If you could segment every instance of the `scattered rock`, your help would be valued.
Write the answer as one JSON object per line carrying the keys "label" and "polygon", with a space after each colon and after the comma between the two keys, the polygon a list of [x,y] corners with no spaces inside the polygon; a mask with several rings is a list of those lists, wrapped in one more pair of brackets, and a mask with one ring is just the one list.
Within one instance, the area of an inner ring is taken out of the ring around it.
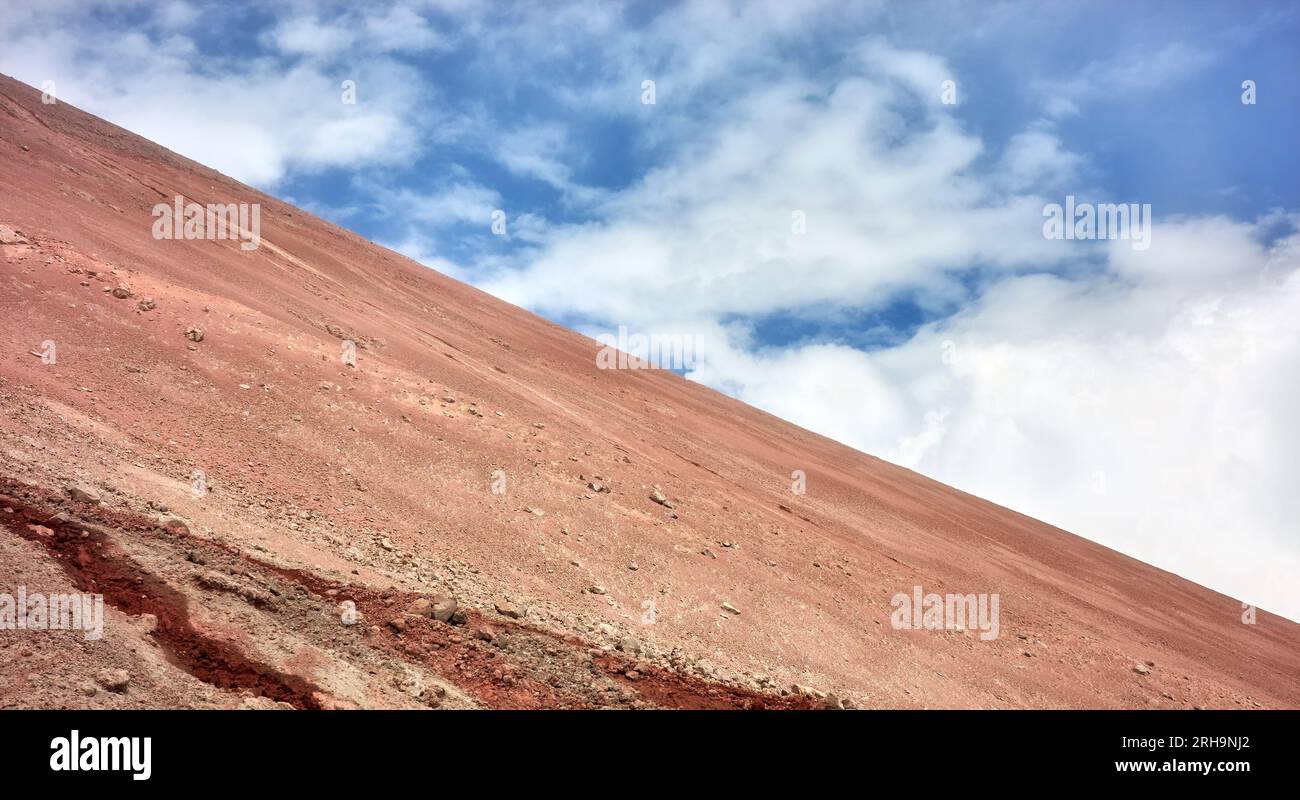
{"label": "scattered rock", "polygon": [[187,524],[182,520],[174,516],[164,516],[160,518],[160,522],[165,529],[171,533],[183,535],[188,535],[190,531]]}
{"label": "scattered rock", "polygon": [[187,328],[184,335],[188,339],[194,342],[202,342],[205,337],[203,330],[199,328],[191,326],[192,327]]}
{"label": "scattered rock", "polygon": [[236,595],[255,605],[262,606],[271,606],[274,602],[274,598],[270,593],[259,588],[245,585],[221,572],[214,570],[207,570],[195,576],[195,580],[203,587],[211,590],[225,592]]}
{"label": "scattered rock", "polygon": [[452,622],[454,618],[459,611],[458,601],[450,596],[444,595],[436,595],[433,599],[431,611],[434,619],[443,622]]}
{"label": "scattered rock", "polygon": [[156,302],[151,298],[144,298],[138,302],[137,307],[142,311],[149,311],[156,308]]}
{"label": "scattered rock", "polygon": [[596,585],[591,586],[587,589],[591,594],[600,595],[606,594],[606,589],[602,586]]}
{"label": "scattered rock", "polygon": [[672,509],[676,507],[674,503],[664,494],[660,487],[654,486],[649,498],[654,502],[659,504],[667,508]]}
{"label": "scattered rock", "polygon": [[111,292],[112,296],[118,299],[126,299],[131,297],[131,291],[124,286],[118,286],[113,288]]}
{"label": "scattered rock", "polygon": [[100,492],[91,485],[83,483],[73,483],[66,487],[66,491],[72,499],[81,502],[93,504],[99,504],[101,500]]}
{"label": "scattered rock", "polygon": [[1134,664],[1133,670],[1137,673],[1141,675],[1147,675],[1151,673],[1151,669],[1147,665],[1142,663]]}
{"label": "scattered rock", "polygon": [[420,598],[413,601],[406,609],[405,613],[409,615],[416,616],[433,617],[433,604],[430,599]]}
{"label": "scattered rock", "polygon": [[526,615],[526,609],[507,601],[503,601],[495,604],[495,610],[502,615],[512,619],[518,619]]}
{"label": "scattered rock", "polygon": [[131,678],[130,674],[124,669],[105,669],[98,672],[95,677],[96,682],[107,691],[118,693],[124,693],[129,685]]}
{"label": "scattered rock", "polygon": [[625,653],[632,654],[640,654],[642,650],[642,646],[638,639],[631,637],[626,637],[617,642],[616,649]]}
{"label": "scattered rock", "polygon": [[724,601],[721,605],[722,610],[730,614],[735,615],[740,615],[741,611],[729,603]]}

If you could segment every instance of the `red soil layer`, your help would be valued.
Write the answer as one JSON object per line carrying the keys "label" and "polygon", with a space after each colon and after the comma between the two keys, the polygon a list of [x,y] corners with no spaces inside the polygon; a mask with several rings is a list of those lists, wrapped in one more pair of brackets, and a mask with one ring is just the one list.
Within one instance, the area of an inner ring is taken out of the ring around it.
{"label": "red soil layer", "polygon": [[[302,709],[318,709],[321,689],[302,679],[249,660],[233,646],[198,633],[191,624],[185,596],[116,548],[107,526],[137,535],[161,535],[205,550],[222,550],[250,566],[341,602],[352,600],[364,619],[390,619],[420,596],[414,593],[386,592],[335,582],[304,571],[269,564],[218,542],[198,540],[182,528],[159,528],[154,521],[135,513],[85,506],[77,509],[90,523],[56,508],[64,502],[49,492],[0,475],[0,507],[15,509],[2,525],[21,537],[41,544],[62,563],[74,586],[84,592],[104,595],[105,603],[133,616],[152,614],[157,620],[153,634],[176,665],[205,682],[225,690],[243,690]],[[459,627],[408,617],[410,627],[400,635],[386,626],[370,639],[371,644],[417,661],[446,676],[489,709],[590,708],[583,696],[561,691],[508,664],[492,652],[468,646],[465,632],[487,626],[498,635],[516,631],[543,642],[547,648],[584,652],[591,645],[575,638],[565,638],[508,620],[488,619],[476,609],[464,609],[467,618]],[[653,706],[677,709],[805,709],[817,706],[810,697],[780,697],[672,673],[608,653],[595,660],[599,667]],[[634,667],[640,667],[635,681],[625,674]],[[40,533],[22,521],[53,531]]]}
{"label": "red soil layer", "polygon": [[[104,602],[132,616],[151,614],[158,620],[152,634],[176,665],[205,682],[226,690],[243,690],[302,709],[320,708],[315,696],[319,689],[300,678],[249,660],[232,645],[212,639],[193,629],[185,597],[120,551],[101,528],[70,522],[66,514],[39,510],[9,495],[0,493],[0,505],[14,508],[18,518],[53,531],[48,535],[6,518],[0,526],[43,546],[61,562],[75,587],[83,593],[104,595]],[[12,489],[12,481],[0,479],[7,490]]]}

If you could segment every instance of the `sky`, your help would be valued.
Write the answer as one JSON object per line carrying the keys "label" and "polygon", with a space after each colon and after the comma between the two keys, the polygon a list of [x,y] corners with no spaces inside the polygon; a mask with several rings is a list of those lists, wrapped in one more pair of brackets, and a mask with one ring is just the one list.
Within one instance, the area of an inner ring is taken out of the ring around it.
{"label": "sky", "polygon": [[[700,355],[680,373],[821,434],[1081,535],[1249,603],[1300,621],[1300,374],[1300,10],[1291,3],[978,2],[514,3],[408,0],[365,3],[0,1],[0,70],[69,102],[491,293],[590,335],[619,331],[689,337]],[[1044,209],[1073,203],[1150,205],[1147,240],[1047,237]]]}

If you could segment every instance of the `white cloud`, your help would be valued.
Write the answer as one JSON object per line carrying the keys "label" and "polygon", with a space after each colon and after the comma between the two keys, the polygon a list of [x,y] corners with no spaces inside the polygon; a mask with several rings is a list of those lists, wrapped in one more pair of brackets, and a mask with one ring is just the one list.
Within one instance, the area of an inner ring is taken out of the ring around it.
{"label": "white cloud", "polygon": [[1135,102],[1135,96],[1161,89],[1192,77],[1217,61],[1220,55],[1212,49],[1180,42],[1170,42],[1158,47],[1145,43],[1125,55],[1108,60],[1091,62],[1075,74],[1052,81],[1036,81],[1036,87],[1044,99],[1045,113],[1054,118],[1077,114],[1081,105],[1102,99]]}
{"label": "white cloud", "polygon": [[384,206],[390,214],[398,218],[440,226],[455,224],[471,224],[488,230],[492,220],[492,211],[499,209],[502,203],[500,195],[495,191],[477,184],[457,183],[430,193],[420,193],[407,190],[381,191]]}
{"label": "white cloud", "polygon": [[[1009,279],[994,285],[976,304],[897,347],[868,353],[841,346],[815,345],[757,353],[714,346],[709,363],[691,376],[804,426],[1294,619],[1300,617],[1300,596],[1293,578],[1300,570],[1295,521],[1300,515],[1293,477],[1300,473],[1300,425],[1293,408],[1300,381],[1300,234],[1263,246],[1263,226],[1229,225],[1212,217],[1163,225],[1151,250],[1177,260],[1193,278],[1175,282],[1163,271],[1137,275],[1125,265],[1133,250],[1120,246],[1111,251],[1108,271],[1072,280],[1042,274]],[[1206,275],[1240,280],[1205,283]]]}
{"label": "white cloud", "polygon": [[[1156,219],[1150,250],[1136,252],[1128,242],[1048,242],[1041,235],[1043,192],[1080,179],[1088,160],[1065,149],[1050,124],[1037,123],[1011,138],[986,172],[979,165],[986,146],[931,100],[933,78],[951,73],[941,62],[902,52],[902,65],[876,70],[890,58],[886,48],[825,91],[792,76],[729,99],[677,151],[628,189],[604,198],[597,222],[550,226],[540,248],[486,282],[489,291],[541,311],[586,316],[598,331],[624,324],[646,332],[690,331],[707,338],[706,361],[689,376],[804,426],[1293,618],[1300,618],[1300,598],[1293,587],[1300,557],[1294,533],[1300,502],[1287,484],[1300,469],[1300,430],[1282,398],[1296,396],[1300,381],[1288,365],[1300,363],[1300,265],[1293,240],[1268,244],[1269,227],[1296,225],[1291,217],[1244,223],[1221,218]],[[956,274],[979,266],[978,299],[941,324],[927,326],[902,345],[869,352],[830,341],[765,349],[722,320],[783,311],[886,305],[904,290],[935,306],[969,299]],[[791,211],[807,213],[807,235],[791,234]],[[944,363],[945,342],[953,343],[956,362]]]}
{"label": "white cloud", "polygon": [[1037,124],[1015,135],[1011,139],[1001,160],[999,174],[1011,191],[1022,191],[1041,186],[1061,186],[1078,175],[1085,162],[1083,157],[1065,149],[1059,138],[1049,125]]}
{"label": "white cloud", "polygon": [[[984,146],[932,101],[930,79],[900,79],[894,69],[882,75],[849,74],[827,89],[791,78],[719,104],[718,123],[702,122],[687,146],[628,189],[606,197],[595,207],[601,222],[552,226],[547,244],[522,266],[486,281],[489,289],[512,301],[535,309],[571,312],[632,324],[645,322],[665,307],[687,316],[717,318],[730,314],[759,314],[821,303],[870,306],[887,302],[889,291],[909,285],[939,298],[953,291],[954,273],[977,264],[996,271],[1051,263],[1063,257],[1062,249],[1041,237],[1042,199],[1030,194],[1010,195],[974,170]],[[1077,162],[1053,138],[1046,149],[1038,139],[1014,139],[1006,158],[1017,164],[1023,183],[1042,176],[1049,158],[1060,168]],[[940,65],[930,64],[933,74],[950,74]]]}
{"label": "white cloud", "polygon": [[428,21],[426,17],[407,5],[396,3],[385,6],[368,5],[323,19],[316,13],[308,12],[280,19],[267,35],[269,41],[283,53],[319,58],[336,59],[345,56],[355,57],[358,51],[369,53],[413,52],[448,49],[450,41]]}
{"label": "white cloud", "polygon": [[[70,33],[27,33],[0,50],[0,70],[36,86],[54,79],[61,100],[79,106],[173,150],[241,180],[260,186],[274,186],[294,167],[309,171],[332,167],[358,168],[364,165],[400,163],[410,159],[421,145],[417,130],[438,126],[424,109],[421,85],[410,68],[377,58],[348,76],[357,82],[357,104],[343,104],[341,80],[317,65],[288,67],[263,59],[244,60],[217,74],[192,58],[193,42],[179,35],[156,39],[138,30],[111,37],[78,37]],[[144,77],[124,81],[126,75]]]}
{"label": "white cloud", "polygon": [[354,41],[354,30],[341,21],[334,23],[325,23],[313,16],[302,16],[283,20],[268,34],[272,42],[283,52],[301,55],[321,56],[335,53],[350,46]]}

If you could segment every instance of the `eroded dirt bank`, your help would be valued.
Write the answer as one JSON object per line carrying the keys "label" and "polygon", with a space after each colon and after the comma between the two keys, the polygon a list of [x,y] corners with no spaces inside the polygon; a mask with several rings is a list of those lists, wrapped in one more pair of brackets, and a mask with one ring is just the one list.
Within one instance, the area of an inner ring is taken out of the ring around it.
{"label": "eroded dirt bank", "polygon": [[[379,590],[331,581],[300,570],[275,566],[214,541],[197,538],[175,517],[161,523],[142,515],[73,502],[0,476],[0,524],[6,532],[35,544],[56,561],[76,591],[101,595],[111,609],[144,622],[142,641],[159,649],[167,664],[220,691],[299,709],[420,705],[441,708],[451,689],[457,706],[514,709],[545,708],[651,708],[726,709],[811,708],[827,705],[810,697],[770,695],[674,673],[616,651],[607,653],[574,637],[561,637],[523,625],[499,613],[492,620],[476,609],[458,606],[453,619],[442,621],[421,613],[417,593]],[[384,666],[384,670],[366,670],[368,676],[386,675],[399,693],[388,696],[370,681],[336,683],[327,691],[292,669],[304,663],[318,666],[329,657]],[[295,654],[279,667],[255,659],[252,653],[274,650],[251,642],[248,633],[270,636]],[[231,626],[195,625],[190,609],[200,605],[209,619],[222,618]],[[320,616],[315,626],[294,623],[306,615]],[[223,638],[242,619],[242,635]],[[57,689],[43,688],[44,699],[57,700]],[[65,701],[83,698],[80,685]],[[305,662],[299,657],[305,650],[317,654]]]}

